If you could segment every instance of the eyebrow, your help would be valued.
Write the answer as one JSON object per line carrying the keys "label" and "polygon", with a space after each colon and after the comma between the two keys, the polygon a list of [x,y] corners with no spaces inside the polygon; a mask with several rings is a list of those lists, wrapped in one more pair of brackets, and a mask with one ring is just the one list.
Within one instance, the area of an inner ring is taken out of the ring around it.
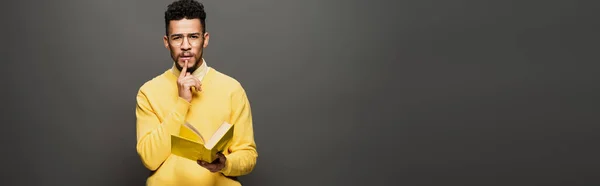
{"label": "eyebrow", "polygon": [[[172,34],[171,37],[174,36],[183,36],[184,34],[179,33],[177,34]],[[188,35],[200,35],[200,33],[198,32],[194,32],[196,33],[188,33]]]}

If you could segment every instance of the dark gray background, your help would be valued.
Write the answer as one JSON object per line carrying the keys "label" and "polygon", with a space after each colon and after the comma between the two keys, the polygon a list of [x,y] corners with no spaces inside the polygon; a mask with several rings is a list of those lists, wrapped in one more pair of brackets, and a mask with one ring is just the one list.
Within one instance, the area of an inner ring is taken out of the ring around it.
{"label": "dark gray background", "polygon": [[[451,1],[444,0],[384,1],[315,0],[291,1],[274,0],[232,1],[205,1],[208,17],[206,26],[212,38],[204,56],[211,66],[236,78],[245,86],[252,104],[259,159],[254,173],[241,178],[245,185],[507,185],[513,186],[562,185],[599,185],[599,162],[598,75],[598,4],[573,1]],[[2,1],[2,104],[2,185],[143,185],[148,172],[144,169],[135,151],[135,94],[144,82],[161,73],[172,64],[161,39],[164,30],[163,13],[169,1],[64,1],[39,1]]]}

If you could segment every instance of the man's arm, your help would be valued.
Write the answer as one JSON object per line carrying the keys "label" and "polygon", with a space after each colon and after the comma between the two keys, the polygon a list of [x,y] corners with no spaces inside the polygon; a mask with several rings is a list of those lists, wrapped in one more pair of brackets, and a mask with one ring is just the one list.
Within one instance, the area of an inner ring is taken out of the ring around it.
{"label": "man's arm", "polygon": [[232,95],[232,108],[231,123],[234,124],[234,132],[232,141],[230,147],[228,148],[229,154],[225,156],[226,158],[225,167],[218,172],[220,172],[227,176],[241,176],[249,173],[254,169],[257,159],[258,154],[256,149],[256,145],[254,139],[254,135],[251,110],[248,98],[242,87]]}
{"label": "man's arm", "polygon": [[183,122],[190,105],[190,103],[178,96],[177,101],[171,113],[165,117],[164,121],[161,123],[150,105],[149,101],[143,91],[140,90],[137,95],[136,114],[137,145],[136,146],[137,152],[145,166],[149,169],[153,171],[157,169],[167,159],[171,152],[171,141],[170,134],[179,134],[180,127]]}

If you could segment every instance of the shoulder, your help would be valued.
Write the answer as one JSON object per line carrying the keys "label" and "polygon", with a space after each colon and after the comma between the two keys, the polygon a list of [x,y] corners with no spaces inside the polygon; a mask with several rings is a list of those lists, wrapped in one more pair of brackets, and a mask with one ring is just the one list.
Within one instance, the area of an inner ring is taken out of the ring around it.
{"label": "shoulder", "polygon": [[243,86],[241,82],[235,78],[216,69],[212,68],[210,70],[213,76],[212,79],[213,83],[217,84],[219,87],[221,89],[232,94],[245,94],[245,91]]}
{"label": "shoulder", "polygon": [[157,75],[143,83],[139,88],[138,91],[138,95],[140,94],[144,94],[144,95],[148,94],[152,94],[154,92],[161,92],[166,86],[164,86],[172,83],[168,73],[171,71],[167,70],[162,73]]}
{"label": "shoulder", "polygon": [[228,98],[233,109],[243,109],[249,107],[250,101],[246,91],[244,87],[240,81],[233,77],[212,68],[211,69],[213,75],[212,80],[213,85],[217,85],[221,91],[226,91],[224,92],[220,92],[224,94],[222,95],[227,95],[227,100]]}

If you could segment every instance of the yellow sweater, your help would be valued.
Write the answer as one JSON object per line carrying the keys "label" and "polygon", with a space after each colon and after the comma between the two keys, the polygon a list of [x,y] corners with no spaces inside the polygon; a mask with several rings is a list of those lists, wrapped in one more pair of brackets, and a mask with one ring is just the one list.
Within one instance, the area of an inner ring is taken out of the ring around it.
{"label": "yellow sweater", "polygon": [[[258,156],[254,139],[251,110],[248,98],[243,88],[238,81],[212,68],[203,66],[207,70],[202,80],[202,91],[194,93],[191,103],[179,97],[176,83],[178,71],[173,73],[172,68],[147,82],[138,90],[136,107],[137,151],[143,163],[152,173],[147,180],[147,185],[152,186],[157,185],[216,185],[241,185],[234,177],[248,174],[253,170]],[[226,156],[226,166],[219,172],[213,173],[193,161],[170,154],[170,134],[179,134],[180,126],[186,121],[195,126],[203,136],[211,136],[222,122],[226,121],[234,125],[234,136],[227,149],[223,154]]]}

